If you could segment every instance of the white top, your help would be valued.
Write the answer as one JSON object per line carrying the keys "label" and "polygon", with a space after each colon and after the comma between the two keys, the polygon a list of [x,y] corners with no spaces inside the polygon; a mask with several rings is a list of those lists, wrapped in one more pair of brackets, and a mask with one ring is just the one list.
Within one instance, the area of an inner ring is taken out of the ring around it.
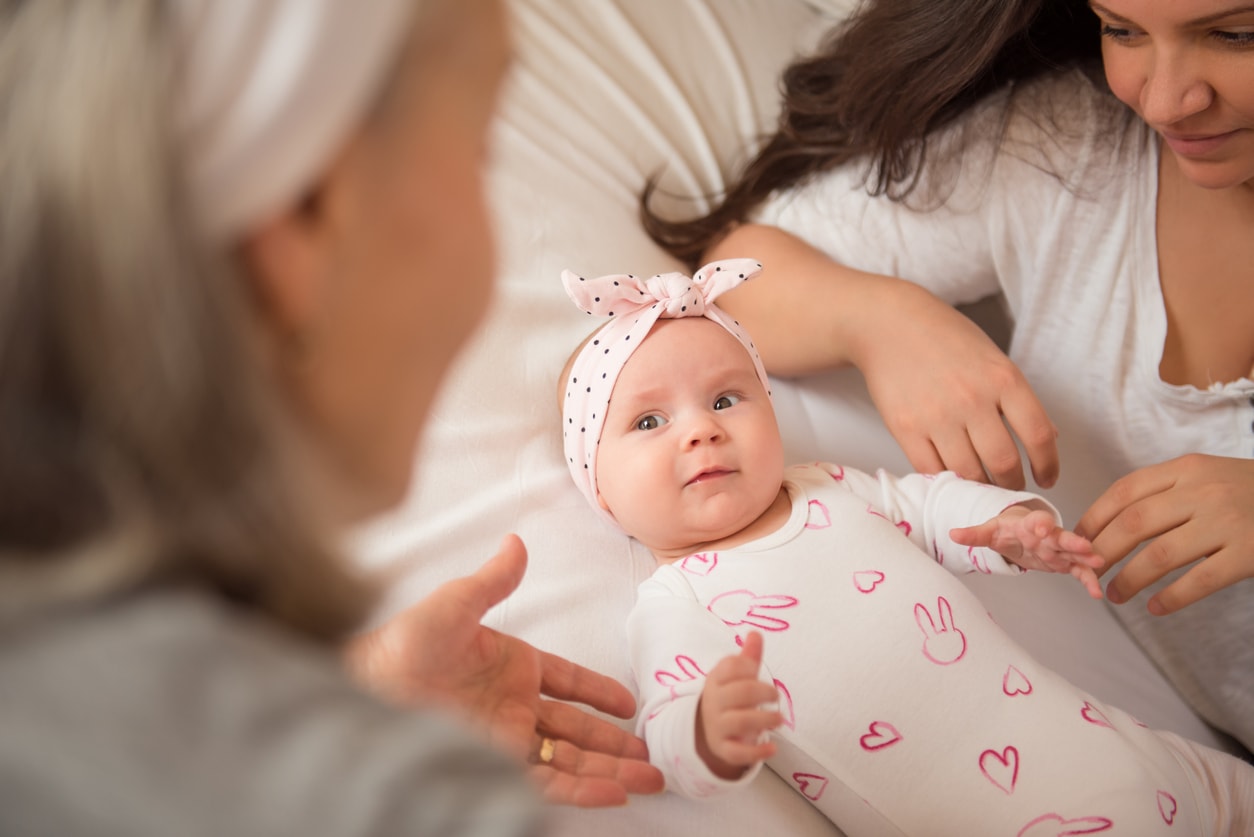
{"label": "white top", "polygon": [[[1155,225],[1158,159],[1157,136],[1077,71],[1053,81],[1028,86],[1006,116],[1004,95],[993,98],[960,127],[948,129],[938,145],[959,140],[958,131],[974,139],[958,165],[935,164],[921,188],[904,203],[867,195],[860,166],[843,167],[766,203],[755,220],[791,231],[850,267],[914,280],[954,304],[1002,291],[1015,325],[1009,354],[1030,380],[1060,431],[1061,478],[1048,495],[1073,523],[1113,480],[1138,468],[1193,452],[1248,458],[1254,456],[1254,382],[1244,379],[1203,389],[1167,384],[1157,375],[1166,333],[1166,315],[1158,275]],[[1149,591],[1114,610],[1200,714],[1254,748],[1254,608],[1254,581],[1246,580],[1164,619],[1149,617],[1144,608]],[[1005,137],[993,157],[1004,118]]]}

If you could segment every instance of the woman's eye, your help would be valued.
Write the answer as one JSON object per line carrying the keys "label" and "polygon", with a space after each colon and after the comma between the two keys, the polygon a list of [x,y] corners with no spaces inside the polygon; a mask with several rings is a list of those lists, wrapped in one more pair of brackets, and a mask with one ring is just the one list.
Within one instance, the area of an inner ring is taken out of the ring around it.
{"label": "woman's eye", "polygon": [[1220,42],[1224,45],[1241,48],[1246,47],[1254,47],[1254,32],[1242,31],[1230,31],[1216,30],[1211,33],[1211,37]]}
{"label": "woman's eye", "polygon": [[714,410],[723,410],[740,403],[741,399],[739,396],[733,395],[721,395],[714,403]]}
{"label": "woman's eye", "polygon": [[635,426],[636,429],[644,431],[656,429],[665,423],[665,419],[656,415],[649,415],[638,420]]}
{"label": "woman's eye", "polygon": [[1102,22],[1100,30],[1101,36],[1116,41],[1124,41],[1129,40],[1133,37],[1133,33],[1128,28],[1122,28]]}

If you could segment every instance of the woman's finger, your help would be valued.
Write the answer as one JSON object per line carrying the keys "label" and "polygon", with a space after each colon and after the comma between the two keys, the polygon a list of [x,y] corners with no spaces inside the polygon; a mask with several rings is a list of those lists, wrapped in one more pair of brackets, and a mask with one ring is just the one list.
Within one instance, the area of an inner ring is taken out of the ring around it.
{"label": "woman's finger", "polygon": [[[1001,397],[1001,410],[1007,424],[1022,445],[1030,465],[1035,483],[1039,486],[1047,488],[1053,486],[1058,479],[1060,464],[1057,444],[1058,432],[1045,409],[1025,380],[1022,385],[1008,389]],[[1021,488],[1021,484],[1012,487]]]}
{"label": "woman's finger", "polygon": [[1010,431],[1000,415],[987,411],[971,418],[967,429],[972,446],[984,470],[995,485],[1015,490],[1022,490],[1026,484],[1019,449]]}

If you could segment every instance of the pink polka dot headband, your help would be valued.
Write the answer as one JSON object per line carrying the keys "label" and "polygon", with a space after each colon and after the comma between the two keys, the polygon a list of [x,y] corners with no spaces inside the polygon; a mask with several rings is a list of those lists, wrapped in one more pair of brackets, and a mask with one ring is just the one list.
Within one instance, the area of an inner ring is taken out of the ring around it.
{"label": "pink polka dot headband", "polygon": [[617,379],[623,367],[660,318],[705,317],[721,325],[745,347],[769,396],[771,386],[759,356],[745,329],[713,303],[720,294],[759,274],[762,264],[750,259],[728,259],[707,264],[690,277],[677,273],[658,274],[646,280],[632,275],[610,275],[590,280],[565,270],[561,278],[571,300],[587,314],[612,318],[586,342],[573,362],[563,402],[564,451],[572,478],[593,507],[616,527],[618,523],[597,502],[596,455],[604,420]]}

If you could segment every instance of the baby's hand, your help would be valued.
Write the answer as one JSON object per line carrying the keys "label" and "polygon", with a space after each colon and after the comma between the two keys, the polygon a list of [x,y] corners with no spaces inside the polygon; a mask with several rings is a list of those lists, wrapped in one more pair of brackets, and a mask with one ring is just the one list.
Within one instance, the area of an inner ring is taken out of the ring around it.
{"label": "baby's hand", "polygon": [[778,693],[774,687],[758,680],[763,646],[762,634],[752,632],[747,635],[741,653],[723,658],[707,677],[699,702],[696,721],[697,751],[711,771],[723,779],[734,780],[740,777],[748,767],[773,755],[776,749],[773,742],[764,739],[764,733],[779,726],[784,721],[780,712],[761,708],[765,704],[777,701]]}
{"label": "baby's hand", "polygon": [[1026,569],[1069,573],[1081,582],[1092,597],[1101,599],[1102,593],[1095,570],[1104,567],[1104,561],[1093,551],[1091,542],[1078,534],[1057,526],[1051,513],[1040,509],[1032,510],[1022,505],[1014,505],[982,525],[951,529],[950,536],[955,543],[969,546],[990,547],[1008,560]]}

